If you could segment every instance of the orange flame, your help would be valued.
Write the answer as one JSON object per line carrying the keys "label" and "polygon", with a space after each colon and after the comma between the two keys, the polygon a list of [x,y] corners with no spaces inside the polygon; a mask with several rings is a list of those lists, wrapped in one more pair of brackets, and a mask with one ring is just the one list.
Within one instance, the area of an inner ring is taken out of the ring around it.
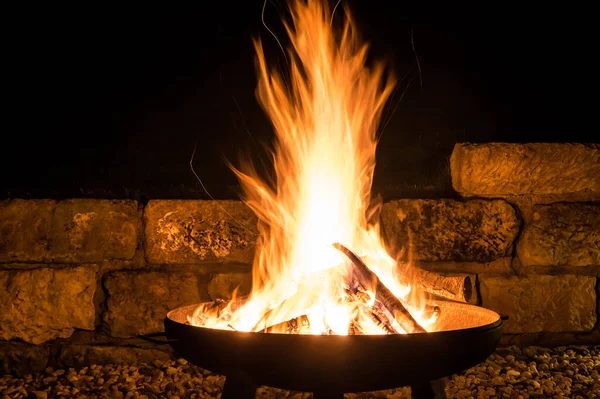
{"label": "orange flame", "polygon": [[[351,15],[345,10],[345,23],[337,35],[331,25],[331,11],[325,3],[317,0],[294,0],[291,9],[292,25],[285,24],[292,45],[289,50],[290,76],[287,82],[278,72],[267,65],[260,40],[254,40],[257,57],[258,82],[257,97],[274,125],[276,140],[273,154],[276,183],[274,188],[261,179],[250,164],[243,164],[240,170],[233,169],[240,181],[245,195],[244,200],[258,216],[260,237],[253,268],[253,289],[249,301],[236,310],[231,304],[217,316],[203,308],[198,309],[190,321],[194,325],[242,331],[250,331],[306,315],[311,325],[305,332],[316,334],[328,332],[347,334],[351,322],[358,323],[362,333],[383,334],[382,330],[364,314],[364,305],[345,300],[343,282],[350,270],[348,259],[331,246],[337,241],[361,256],[384,284],[399,298],[405,297],[411,288],[401,285],[394,277],[396,262],[386,252],[379,234],[379,223],[369,224],[367,214],[373,206],[370,197],[375,161],[377,128],[383,107],[396,84],[381,62],[370,68],[366,66],[367,46],[359,40]],[[421,323],[419,312],[412,313]]]}

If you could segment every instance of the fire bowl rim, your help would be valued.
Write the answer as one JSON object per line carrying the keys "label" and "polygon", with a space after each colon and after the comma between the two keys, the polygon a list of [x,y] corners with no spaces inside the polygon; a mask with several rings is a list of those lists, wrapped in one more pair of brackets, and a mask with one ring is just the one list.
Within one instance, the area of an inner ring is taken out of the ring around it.
{"label": "fire bowl rim", "polygon": [[391,334],[371,334],[351,335],[331,334],[333,335],[310,334],[291,334],[276,332],[261,332],[237,331],[201,326],[194,325],[180,322],[172,317],[176,312],[184,312],[188,315],[192,313],[188,309],[192,310],[197,308],[202,305],[211,303],[215,301],[209,301],[183,306],[170,310],[167,314],[165,318],[174,323],[191,328],[207,331],[216,331],[225,333],[242,334],[251,334],[281,336],[300,336],[323,337],[334,337],[339,339],[341,337],[351,337],[355,339],[359,337],[394,337],[405,336],[426,335],[455,332],[468,332],[485,330],[489,330],[502,327],[503,323],[501,315],[493,310],[472,304],[453,301],[438,301],[435,303],[449,303],[458,305],[460,307],[477,308],[479,312],[485,313],[496,318],[494,322],[471,327],[451,329],[447,329],[436,331],[421,333]]}

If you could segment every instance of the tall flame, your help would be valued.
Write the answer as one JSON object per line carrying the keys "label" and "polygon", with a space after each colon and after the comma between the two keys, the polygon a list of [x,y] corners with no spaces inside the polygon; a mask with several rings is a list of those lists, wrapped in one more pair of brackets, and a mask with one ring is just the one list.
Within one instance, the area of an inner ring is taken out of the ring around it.
{"label": "tall flame", "polygon": [[344,301],[343,279],[349,272],[349,260],[331,246],[336,242],[342,243],[368,261],[368,265],[397,297],[404,297],[411,288],[399,284],[394,277],[395,262],[384,250],[377,223],[369,224],[368,213],[373,207],[370,197],[377,141],[376,133],[383,107],[395,84],[381,62],[367,68],[366,63],[368,45],[359,40],[354,22],[349,12],[345,9],[345,23],[337,34],[332,27],[332,13],[325,1],[313,0],[293,0],[290,8],[292,25],[285,24],[291,43],[288,56],[290,71],[287,80],[276,70],[267,65],[261,41],[255,40],[258,77],[257,98],[273,123],[276,135],[273,157],[276,180],[273,186],[260,179],[250,162],[238,169],[232,168],[241,182],[247,205],[258,215],[260,238],[253,267],[253,290],[249,301],[239,309],[230,308],[226,317],[214,317],[204,309],[199,309],[191,320],[191,324],[249,332],[262,320],[267,326],[306,314],[310,322],[310,333],[332,332],[347,335],[350,322],[358,315],[363,333],[384,333],[365,317],[360,317],[360,307]]}

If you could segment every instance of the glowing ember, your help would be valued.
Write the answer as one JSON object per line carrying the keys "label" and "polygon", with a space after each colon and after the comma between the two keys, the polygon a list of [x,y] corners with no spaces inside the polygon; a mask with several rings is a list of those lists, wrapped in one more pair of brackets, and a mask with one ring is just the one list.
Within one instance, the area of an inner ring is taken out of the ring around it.
{"label": "glowing ember", "polygon": [[253,291],[247,300],[201,306],[189,320],[192,325],[241,331],[287,332],[317,334],[384,334],[388,332],[406,332],[396,320],[389,306],[381,306],[375,284],[358,280],[354,264],[331,244],[339,243],[357,253],[394,297],[400,299],[420,325],[426,328],[435,321],[437,313],[428,312],[418,298],[409,298],[410,287],[400,284],[394,274],[397,264],[386,252],[379,234],[379,222],[368,224],[368,213],[378,205],[371,202],[370,193],[375,164],[376,132],[382,109],[395,84],[381,63],[369,68],[365,66],[367,45],[359,41],[351,15],[347,12],[344,27],[337,34],[331,25],[331,11],[327,5],[315,0],[294,0],[291,7],[292,25],[285,25],[291,40],[289,55],[290,76],[287,81],[275,70],[268,68],[260,40],[255,41],[259,79],[257,93],[258,99],[273,123],[277,137],[273,154],[276,181],[272,186],[260,179],[251,164],[245,164],[238,170],[234,168],[244,191],[245,201],[258,216],[260,238],[253,267]]}

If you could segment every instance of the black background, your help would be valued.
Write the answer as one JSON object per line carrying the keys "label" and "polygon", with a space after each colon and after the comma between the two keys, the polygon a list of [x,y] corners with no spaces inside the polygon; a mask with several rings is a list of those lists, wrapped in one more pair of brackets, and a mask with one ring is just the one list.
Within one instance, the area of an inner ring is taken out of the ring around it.
{"label": "black background", "polygon": [[[251,38],[260,34],[272,63],[283,62],[274,40],[261,24],[261,0],[203,3],[187,9],[159,6],[84,8],[72,7],[22,10],[4,14],[11,23],[4,40],[4,73],[5,121],[2,136],[1,184],[3,197],[37,197],[178,198],[207,198],[187,164],[196,146],[194,166],[210,193],[217,198],[236,198],[239,194],[236,180],[222,160],[237,161],[240,151],[264,156],[263,144],[272,141],[273,131],[253,95],[256,84]],[[446,164],[455,142],[566,142],[598,142],[597,126],[592,122],[595,110],[595,25],[587,21],[591,10],[544,5],[498,2],[447,4],[367,0],[344,0],[358,20],[362,36],[371,43],[371,56],[388,59],[398,77],[406,77],[384,114],[386,124],[378,151],[374,190],[386,197],[452,195]],[[279,16],[284,12],[284,2],[271,0],[266,5],[265,22],[284,40]],[[413,30],[415,53],[410,44]],[[415,58],[419,56],[421,75]]]}

